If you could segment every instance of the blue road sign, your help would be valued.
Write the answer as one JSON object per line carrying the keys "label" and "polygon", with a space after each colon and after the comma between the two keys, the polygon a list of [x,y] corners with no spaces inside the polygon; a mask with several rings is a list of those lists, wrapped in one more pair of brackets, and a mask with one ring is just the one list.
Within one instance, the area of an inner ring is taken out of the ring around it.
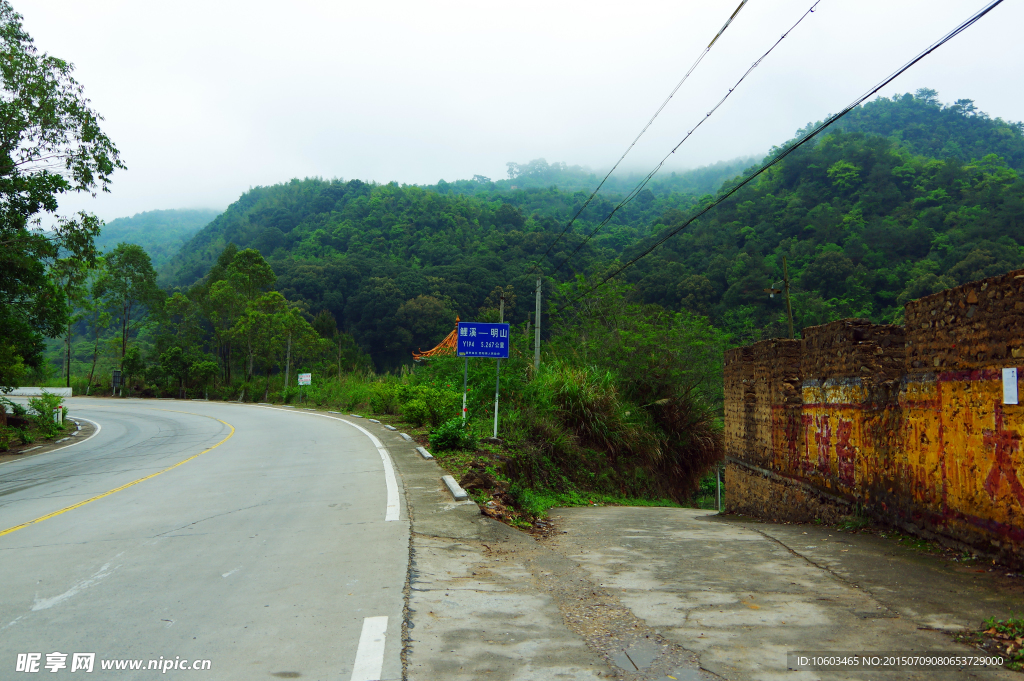
{"label": "blue road sign", "polygon": [[509,358],[509,323],[492,323],[458,322],[457,357]]}

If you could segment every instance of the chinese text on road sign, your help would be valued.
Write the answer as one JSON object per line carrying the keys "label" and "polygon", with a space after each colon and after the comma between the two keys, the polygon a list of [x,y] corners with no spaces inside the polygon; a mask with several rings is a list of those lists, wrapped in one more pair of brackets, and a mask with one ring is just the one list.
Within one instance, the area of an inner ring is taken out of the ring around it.
{"label": "chinese text on road sign", "polygon": [[509,358],[509,324],[499,323],[460,322],[458,329],[457,354],[460,357]]}

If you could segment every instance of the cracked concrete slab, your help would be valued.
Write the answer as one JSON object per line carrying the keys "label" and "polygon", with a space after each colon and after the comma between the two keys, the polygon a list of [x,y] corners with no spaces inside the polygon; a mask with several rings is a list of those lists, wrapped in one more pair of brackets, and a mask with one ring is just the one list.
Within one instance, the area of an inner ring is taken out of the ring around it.
{"label": "cracked concrete slab", "polygon": [[[700,510],[605,507],[552,510],[556,530],[543,544],[583,566],[592,581],[618,598],[630,611],[675,644],[699,653],[701,667],[725,678],[741,680],[806,679],[917,679],[1014,678],[1009,671],[989,669],[826,672],[790,671],[787,667],[788,651],[954,651],[963,654],[973,650],[952,642],[947,634],[931,629],[938,618],[977,623],[994,613],[987,609],[1000,599],[1001,609],[1019,607],[1021,601],[991,585],[944,577],[941,570],[928,570],[903,556],[886,556],[872,541],[858,542],[859,535],[842,537],[854,549],[824,544],[837,541],[821,528],[794,527],[724,521],[711,512]],[[902,584],[888,582],[870,567],[887,565],[886,561],[899,561],[887,568]],[[947,602],[941,594],[960,589],[958,598]],[[842,563],[848,552],[857,554],[859,562]]]}
{"label": "cracked concrete slab", "polygon": [[402,476],[412,527],[404,658],[406,678],[412,681],[556,679],[579,680],[618,678],[627,681],[708,680],[715,677],[699,669],[694,653],[655,632],[612,594],[596,585],[579,564],[538,543],[531,536],[482,515],[475,502],[453,502],[440,479],[444,472],[434,461],[422,460],[411,443],[383,434]]}

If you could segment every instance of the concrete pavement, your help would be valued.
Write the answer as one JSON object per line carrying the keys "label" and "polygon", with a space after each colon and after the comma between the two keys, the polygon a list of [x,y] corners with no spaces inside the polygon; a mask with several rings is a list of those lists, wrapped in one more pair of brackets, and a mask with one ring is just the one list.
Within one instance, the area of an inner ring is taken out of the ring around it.
{"label": "concrete pavement", "polygon": [[666,639],[698,654],[702,668],[724,678],[742,680],[1018,678],[1010,671],[991,669],[937,669],[794,671],[787,669],[787,652],[945,651],[962,655],[979,652],[953,642],[947,632],[979,625],[985,618],[1024,611],[1020,581],[967,571],[873,536],[843,533],[816,526],[755,523],[692,509],[602,507],[552,510],[555,531],[543,544],[583,567],[588,577]]}
{"label": "concrete pavement", "polygon": [[0,465],[0,534],[0,614],[1,677],[12,678],[18,653],[65,654],[95,652],[96,678],[151,678],[153,671],[101,671],[100,660],[211,660],[210,679],[283,678],[350,679],[366,618],[387,617],[380,679],[401,679],[401,636],[408,557],[408,521],[399,495],[392,494],[397,520],[386,521],[388,494],[384,461],[371,439],[345,422],[306,412],[219,403],[75,398],[68,401],[72,416],[91,419],[103,427],[95,437],[70,447]]}

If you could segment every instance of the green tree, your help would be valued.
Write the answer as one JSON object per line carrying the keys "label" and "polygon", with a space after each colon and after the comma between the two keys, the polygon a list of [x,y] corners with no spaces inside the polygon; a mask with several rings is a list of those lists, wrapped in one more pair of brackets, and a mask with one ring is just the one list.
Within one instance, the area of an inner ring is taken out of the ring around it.
{"label": "green tree", "polygon": [[246,351],[246,371],[245,380],[250,381],[258,366],[265,369],[268,382],[270,370],[279,347],[285,339],[282,333],[284,329],[284,318],[288,311],[287,303],[279,292],[273,291],[263,294],[247,304],[243,313],[236,322],[232,330],[233,335],[242,343]]}
{"label": "green tree", "polygon": [[190,370],[195,360],[195,356],[176,345],[171,347],[160,356],[160,365],[166,375],[177,379],[178,387],[178,396],[183,400],[186,396],[186,382],[188,381]]}
{"label": "green tree", "polygon": [[105,308],[102,300],[98,297],[96,284],[102,276],[105,260],[102,256],[96,260],[96,267],[90,270],[87,288],[91,295],[84,296],[80,301],[80,312],[84,327],[92,345],[92,360],[87,379],[87,394],[91,393],[97,365],[100,353],[101,339],[112,322],[110,312]]}
{"label": "green tree", "polygon": [[200,360],[192,364],[190,368],[190,373],[193,379],[203,388],[204,395],[208,400],[208,393],[209,383],[215,379],[221,371],[216,361],[208,360]]}
{"label": "green tree", "polygon": [[241,296],[228,281],[218,281],[211,286],[207,295],[204,309],[213,330],[216,347],[224,368],[224,378],[226,382],[231,383],[232,352],[234,339],[231,330],[244,309],[244,300]]}
{"label": "green tree", "polygon": [[[124,167],[112,142],[100,129],[100,116],[90,108],[82,87],[72,77],[73,66],[64,60],[38,51],[21,23],[22,18],[6,0],[0,0],[0,77],[4,93],[0,100],[0,385],[10,388],[18,384],[24,367],[41,367],[44,337],[57,337],[64,331],[69,313],[64,291],[50,278],[47,266],[63,254],[87,261],[95,257],[93,242],[101,223],[93,216],[82,213],[69,217],[57,216],[59,196],[68,193],[106,191],[113,171]],[[50,231],[39,229],[43,215],[53,216]]]}
{"label": "green tree", "polygon": [[127,351],[122,361],[122,370],[125,383],[128,387],[129,396],[131,393],[133,380],[144,376],[146,369],[146,365],[141,350],[137,347],[131,347]]}
{"label": "green tree", "polygon": [[276,277],[271,267],[256,249],[245,249],[236,254],[228,268],[229,279],[236,290],[248,301],[253,301],[262,293],[274,285]]}
{"label": "green tree", "polygon": [[68,307],[68,314],[64,336],[64,345],[65,355],[63,364],[66,382],[66,386],[70,387],[71,365],[71,353],[74,325],[83,319],[87,313],[83,306],[88,296],[88,289],[87,282],[93,269],[90,265],[94,263],[73,258],[61,258],[56,261],[52,269],[52,275],[64,296],[65,303]]}
{"label": "green tree", "polygon": [[138,245],[121,243],[105,259],[103,273],[94,286],[94,296],[102,299],[120,326],[120,357],[123,361],[131,339],[145,319],[151,309],[160,304],[162,293],[156,284],[156,273],[145,250]]}

